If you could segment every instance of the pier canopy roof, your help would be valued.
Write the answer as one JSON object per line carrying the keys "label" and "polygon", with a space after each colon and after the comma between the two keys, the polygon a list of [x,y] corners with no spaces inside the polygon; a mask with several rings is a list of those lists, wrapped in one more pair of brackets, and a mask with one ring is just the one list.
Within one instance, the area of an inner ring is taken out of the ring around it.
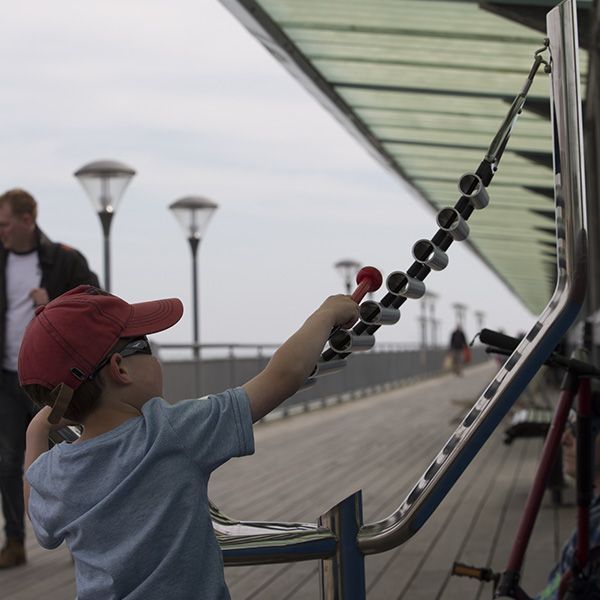
{"label": "pier canopy roof", "polygon": [[[534,52],[544,45],[545,14],[557,3],[549,0],[522,2],[516,0],[488,3],[448,0],[221,0],[273,55],[384,164],[412,186],[420,198],[436,210],[455,204],[459,197],[457,181],[464,172],[476,170],[515,96],[520,92],[533,61]],[[486,263],[532,312],[540,313],[554,290],[556,269],[549,91],[548,75],[539,72],[489,191],[491,199],[488,209],[475,213],[468,244]],[[586,53],[581,53],[582,84],[585,91]],[[589,11],[592,1],[578,0],[579,12]],[[585,36],[585,19],[580,19],[580,40]]]}

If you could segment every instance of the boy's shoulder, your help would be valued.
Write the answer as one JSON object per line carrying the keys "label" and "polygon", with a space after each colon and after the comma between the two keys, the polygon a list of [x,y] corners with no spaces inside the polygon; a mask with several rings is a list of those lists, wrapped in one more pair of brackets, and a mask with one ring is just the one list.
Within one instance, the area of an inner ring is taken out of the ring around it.
{"label": "boy's shoulder", "polygon": [[169,413],[174,411],[203,410],[209,410],[212,405],[217,405],[231,403],[236,404],[247,404],[249,400],[244,387],[237,387],[228,389],[218,393],[212,393],[199,397],[179,400],[172,402],[160,397],[155,397],[145,403],[142,410],[144,414],[154,412]]}
{"label": "boy's shoulder", "polygon": [[155,397],[147,401],[142,408],[142,416],[148,425],[156,424],[161,426],[166,422],[176,429],[185,423],[193,423],[195,428],[207,425],[209,421],[213,419],[215,413],[230,413],[239,419],[241,414],[249,414],[249,400],[244,388],[239,387],[226,390],[222,392],[199,397],[170,402],[161,397]]}
{"label": "boy's shoulder", "polygon": [[[175,434],[175,438],[181,447],[199,463],[211,470],[231,457],[251,454],[254,450],[252,419],[248,397],[243,387],[239,387],[216,394],[212,394],[201,398],[186,400],[171,404],[165,402],[158,405],[159,409],[163,412],[170,428]],[[151,411],[157,407],[148,407]]]}

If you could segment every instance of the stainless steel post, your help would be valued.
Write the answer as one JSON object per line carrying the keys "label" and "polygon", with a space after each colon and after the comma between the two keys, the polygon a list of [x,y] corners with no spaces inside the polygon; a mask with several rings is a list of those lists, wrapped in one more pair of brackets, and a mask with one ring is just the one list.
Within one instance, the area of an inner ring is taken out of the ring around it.
{"label": "stainless steel post", "polygon": [[319,518],[319,525],[336,536],[338,541],[336,551],[331,557],[321,560],[320,566],[321,600],[365,600],[366,594],[364,557],[357,544],[357,535],[363,521],[362,516],[362,492],[358,491],[347,498]]}

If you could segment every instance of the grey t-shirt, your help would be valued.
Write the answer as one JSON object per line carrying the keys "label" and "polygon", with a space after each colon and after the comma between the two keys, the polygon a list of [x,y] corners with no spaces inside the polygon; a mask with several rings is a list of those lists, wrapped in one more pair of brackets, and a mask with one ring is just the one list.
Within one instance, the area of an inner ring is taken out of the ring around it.
{"label": "grey t-shirt", "polygon": [[242,387],[217,395],[170,405],[161,398],[153,398],[144,405],[141,417],[132,418],[111,431],[92,439],[72,444],[60,444],[38,458],[28,469],[26,476],[31,486],[29,512],[35,533],[42,546],[53,549],[65,541],[75,559],[78,600],[103,600],[228,599],[229,595],[224,580],[222,555],[213,530],[208,507],[207,486],[211,472],[232,457],[252,454],[255,448],[248,397]]}

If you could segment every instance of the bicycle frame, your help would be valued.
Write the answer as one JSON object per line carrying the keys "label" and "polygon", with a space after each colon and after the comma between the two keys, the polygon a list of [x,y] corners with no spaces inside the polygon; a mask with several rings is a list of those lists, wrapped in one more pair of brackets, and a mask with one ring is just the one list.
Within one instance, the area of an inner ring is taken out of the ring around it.
{"label": "bicycle frame", "polygon": [[578,430],[577,441],[577,546],[575,554],[579,568],[584,569],[588,561],[589,551],[589,508],[592,497],[591,458],[593,438],[591,427],[591,394],[589,377],[583,376],[574,369],[569,369],[563,382],[561,395],[556,407],[544,444],[538,468],[522,515],[505,570],[502,574],[493,598],[529,599],[529,597],[519,586],[519,582],[525,555],[541,504],[550,472],[558,456],[562,438],[574,398],[577,397]]}

